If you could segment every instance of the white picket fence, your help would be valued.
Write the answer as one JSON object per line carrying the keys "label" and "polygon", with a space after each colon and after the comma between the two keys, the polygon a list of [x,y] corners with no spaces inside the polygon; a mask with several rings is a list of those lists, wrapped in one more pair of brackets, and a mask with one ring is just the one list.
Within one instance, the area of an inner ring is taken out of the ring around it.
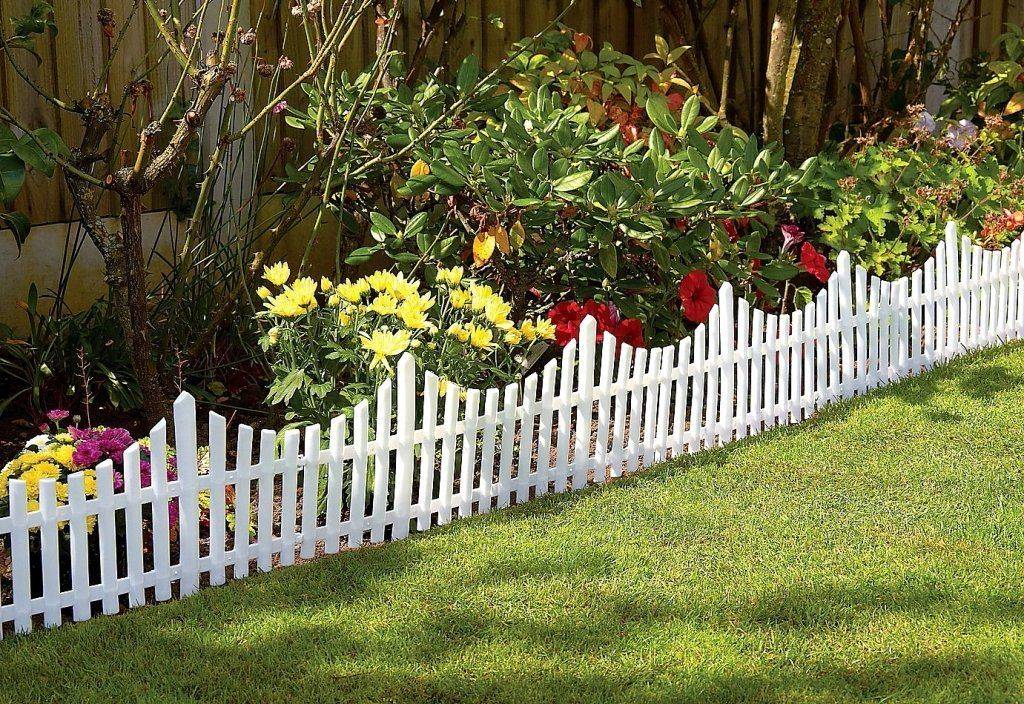
{"label": "white picket fence", "polygon": [[[242,424],[236,434],[237,461],[228,469],[226,421],[217,413],[209,413],[209,471],[199,472],[195,399],[183,393],[173,405],[178,479],[166,480],[167,430],[163,420],[151,433],[152,486],[141,487],[139,446],[125,452],[123,491],[115,491],[111,462],[98,466],[98,496],[86,499],[81,473],[70,477],[67,504],[58,505],[54,480],[41,482],[39,511],[27,511],[25,483],[10,482],[10,515],[0,518],[0,541],[9,537],[12,569],[5,600],[0,603],[0,631],[29,632],[38,619],[48,627],[122,609],[194,593],[205,579],[213,585],[283,565],[324,552],[407,537],[408,532],[528,500],[532,496],[595,484],[684,452],[691,453],[803,419],[822,406],[915,373],[969,350],[1021,337],[1024,332],[1024,259],[1020,239],[1003,251],[986,251],[958,238],[952,223],[933,257],[910,277],[886,283],[858,268],[851,277],[849,254],[842,253],[827,285],[806,308],[778,316],[751,308],[724,283],[708,322],[675,346],[635,350],[605,334],[598,353],[593,318],[585,320],[578,342],[570,344],[538,374],[503,389],[446,389],[441,417],[437,377],[427,371],[422,389],[417,388],[414,360],[407,355],[397,364],[397,385],[390,381],[379,387],[373,414],[367,401],[356,407],[353,420],[334,418],[323,450],[320,426],[285,432],[280,454],[274,431],[260,432],[258,460],[253,461],[254,430]],[[171,540],[167,505],[177,498],[180,518],[177,540]],[[227,487],[233,488],[234,527],[227,529]],[[318,510],[318,496],[326,493],[325,511]],[[95,517],[97,529],[88,531],[87,517]],[[201,523],[200,497],[209,509]]]}

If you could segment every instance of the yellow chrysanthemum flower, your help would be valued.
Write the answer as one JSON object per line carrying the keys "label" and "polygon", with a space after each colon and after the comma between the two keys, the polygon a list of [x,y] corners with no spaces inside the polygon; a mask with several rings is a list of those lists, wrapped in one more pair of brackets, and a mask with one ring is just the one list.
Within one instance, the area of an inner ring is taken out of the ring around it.
{"label": "yellow chrysanthemum flower", "polygon": [[305,307],[315,307],[316,301],[317,284],[311,277],[303,277],[295,281],[286,291],[298,305]]}
{"label": "yellow chrysanthemum flower", "polygon": [[544,318],[537,318],[534,324],[535,329],[538,337],[545,340],[555,340],[555,325],[550,321]]}
{"label": "yellow chrysanthemum flower", "polygon": [[471,299],[471,294],[465,290],[459,289],[452,289],[449,294],[449,299],[453,307],[457,309],[461,309],[469,303]]}
{"label": "yellow chrysanthemum flower", "polygon": [[289,266],[287,262],[279,262],[271,266],[264,266],[263,278],[275,286],[283,286],[289,279],[291,274]]}
{"label": "yellow chrysanthemum flower", "polygon": [[507,303],[499,296],[492,296],[487,302],[484,309],[484,313],[486,320],[496,327],[503,330],[507,330],[512,327],[512,322],[507,318],[511,311],[511,305]]}
{"label": "yellow chrysanthemum flower", "polygon": [[391,293],[400,301],[418,295],[419,283],[413,280],[406,280],[403,275],[399,274],[394,280],[391,287]]}
{"label": "yellow chrysanthemum flower", "polygon": [[487,285],[474,284],[470,287],[471,301],[471,308],[478,312],[483,310],[494,295],[493,289]]}
{"label": "yellow chrysanthemum flower", "polygon": [[72,459],[75,448],[71,445],[62,445],[53,449],[51,454],[54,460],[62,466],[67,467],[72,467]]}
{"label": "yellow chrysanthemum flower", "polygon": [[265,304],[269,312],[273,315],[286,318],[296,317],[304,313],[305,309],[300,305],[287,293],[282,294],[267,300]]}
{"label": "yellow chrysanthemum flower", "polygon": [[386,271],[378,271],[364,278],[371,289],[380,293],[391,293],[396,279],[395,275]]}
{"label": "yellow chrysanthemum flower", "polygon": [[425,329],[428,325],[428,320],[425,312],[415,305],[413,300],[411,299],[402,303],[398,310],[397,315],[405,326],[410,329]]}
{"label": "yellow chrysanthemum flower", "polygon": [[325,276],[321,278],[320,283],[320,287],[321,291],[325,292],[329,292],[333,287],[333,283]]}
{"label": "yellow chrysanthemum flower", "polygon": [[464,343],[469,340],[469,331],[461,325],[456,323],[450,326],[447,331],[448,334],[454,337],[460,342]]}
{"label": "yellow chrysanthemum flower", "polygon": [[391,295],[387,293],[382,293],[375,298],[369,306],[369,310],[380,315],[391,315],[396,313],[398,308],[398,301]]}
{"label": "yellow chrysanthemum flower", "polygon": [[267,336],[269,346],[275,346],[279,340],[280,334],[280,328],[274,327],[269,330]]}
{"label": "yellow chrysanthemum flower", "polygon": [[344,283],[338,284],[335,290],[337,295],[346,301],[352,303],[356,303],[360,301],[362,296],[371,288],[366,279],[360,279],[353,283],[347,279]]}
{"label": "yellow chrysanthemum flower", "polygon": [[520,329],[522,336],[527,342],[533,342],[537,337],[537,332],[532,320],[527,319],[521,324]]}
{"label": "yellow chrysanthemum flower", "polygon": [[463,267],[457,266],[458,267],[446,268],[439,268],[436,279],[438,283],[447,284],[451,286],[457,286],[461,283],[464,273]]}
{"label": "yellow chrysanthemum flower", "polygon": [[474,325],[470,325],[468,329],[470,346],[480,349],[489,349],[493,344],[493,332],[489,329]]}
{"label": "yellow chrysanthemum flower", "polygon": [[265,286],[261,286],[257,288],[256,292],[258,296],[261,300],[265,300],[269,298],[272,294],[270,290]]}
{"label": "yellow chrysanthemum flower", "polygon": [[411,338],[409,331],[401,330],[393,333],[385,329],[379,329],[374,331],[370,337],[363,336],[361,340],[363,348],[375,354],[370,366],[371,369],[382,363],[387,363],[387,358],[403,353],[409,346]]}
{"label": "yellow chrysanthemum flower", "polygon": [[523,334],[514,327],[506,331],[503,339],[506,344],[514,345],[519,344],[522,340]]}
{"label": "yellow chrysanthemum flower", "polygon": [[66,432],[64,433],[60,433],[55,436],[55,439],[59,442],[66,444],[73,443],[73,438],[71,434]]}

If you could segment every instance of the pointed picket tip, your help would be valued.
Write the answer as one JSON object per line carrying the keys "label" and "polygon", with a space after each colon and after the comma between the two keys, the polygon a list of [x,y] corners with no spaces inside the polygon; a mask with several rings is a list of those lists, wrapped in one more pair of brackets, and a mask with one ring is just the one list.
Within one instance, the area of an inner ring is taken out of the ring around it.
{"label": "pointed picket tip", "polygon": [[195,398],[189,392],[182,390],[173,403],[174,408],[183,407],[187,405],[191,405],[194,406],[196,402]]}
{"label": "pointed picket tip", "polygon": [[416,364],[414,356],[409,352],[404,352],[400,358],[397,364],[398,373],[400,377],[406,374],[410,374],[414,373]]}
{"label": "pointed picket tip", "polygon": [[947,238],[951,238],[955,239],[958,232],[957,224],[952,220],[948,220],[945,226],[945,234]]}
{"label": "pointed picket tip", "polygon": [[167,422],[165,418],[162,418],[151,428],[150,435],[161,433],[165,433],[166,431]]}

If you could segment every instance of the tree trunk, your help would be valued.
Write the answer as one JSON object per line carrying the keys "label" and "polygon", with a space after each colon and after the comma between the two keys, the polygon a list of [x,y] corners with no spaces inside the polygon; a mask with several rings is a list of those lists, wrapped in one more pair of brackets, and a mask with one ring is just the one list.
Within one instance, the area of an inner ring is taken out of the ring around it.
{"label": "tree trunk", "polygon": [[821,144],[822,125],[830,111],[825,109],[826,89],[835,56],[835,45],[842,15],[842,0],[802,0],[799,4],[796,33],[799,50],[785,112],[782,137],[787,159],[792,163],[798,163],[818,152]]}
{"label": "tree trunk", "polygon": [[763,127],[763,135],[765,142],[781,142],[783,117],[786,112],[789,87],[791,58],[794,47],[794,28],[798,4],[797,0],[779,0],[776,10],[771,32],[769,53],[766,68],[766,82]]}
{"label": "tree trunk", "polygon": [[143,397],[143,406],[147,421],[154,423],[163,417],[169,405],[169,400],[155,365],[150,337],[150,325],[147,307],[147,283],[145,279],[146,270],[143,250],[141,216],[142,212],[141,197],[134,194],[121,195],[120,236],[105,255],[108,283],[111,287],[114,311],[125,337],[124,342]]}

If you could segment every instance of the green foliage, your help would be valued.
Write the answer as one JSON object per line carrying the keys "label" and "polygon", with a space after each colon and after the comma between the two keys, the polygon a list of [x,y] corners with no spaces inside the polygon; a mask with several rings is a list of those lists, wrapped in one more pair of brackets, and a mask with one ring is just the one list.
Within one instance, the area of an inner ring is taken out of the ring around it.
{"label": "green foliage", "polygon": [[34,414],[42,416],[48,408],[71,406],[71,402],[105,404],[128,411],[141,405],[141,395],[108,303],[101,299],[84,311],[72,314],[54,314],[43,309],[37,288],[32,284],[26,301],[20,304],[26,312],[28,329],[24,336],[19,336],[8,326],[0,326],[0,415],[14,403],[29,404]]}
{"label": "green foliage", "polygon": [[[645,101],[629,109],[651,117],[625,125],[595,114],[595,107],[565,91],[577,78],[556,76],[522,90],[516,77],[486,86],[460,110],[454,108],[478,70],[472,58],[462,64],[455,86],[432,82],[380,92],[367,111],[377,115],[372,126],[354,130],[346,157],[339,158],[328,201],[359,245],[347,252],[347,264],[357,266],[382,256],[407,273],[424,271],[428,282],[437,268],[468,261],[506,292],[519,319],[564,298],[613,301],[627,317],[640,317],[655,340],[670,341],[685,333],[675,298],[679,280],[694,267],[707,270],[715,281],[734,280],[749,294],[777,299],[786,280],[800,274],[789,253],[780,252],[775,226],[813,172],[813,163],[792,168],[776,148],[763,148],[756,139],[701,113],[697,98],[667,100],[662,93],[637,87],[626,92]],[[310,89],[309,111],[289,116],[292,125],[314,131],[320,103],[327,100],[346,108],[368,77],[340,82],[329,97]],[[354,166],[383,156],[380,166],[355,183],[345,179]],[[624,61],[621,54],[606,50],[592,60],[606,71]],[[440,128],[424,136],[425,128],[440,117]],[[615,85],[615,94],[621,97],[624,83]],[[755,273],[761,266],[775,277]]]}
{"label": "green foliage", "polygon": [[[70,152],[58,134],[47,128],[39,128],[18,138],[4,123],[0,122],[0,203],[9,208],[24,186],[27,170],[31,168],[43,173],[48,177],[52,177],[55,169],[54,156],[65,156]],[[29,233],[30,225],[28,218],[24,214],[14,211],[0,212],[0,224],[10,229],[20,250]]]}

